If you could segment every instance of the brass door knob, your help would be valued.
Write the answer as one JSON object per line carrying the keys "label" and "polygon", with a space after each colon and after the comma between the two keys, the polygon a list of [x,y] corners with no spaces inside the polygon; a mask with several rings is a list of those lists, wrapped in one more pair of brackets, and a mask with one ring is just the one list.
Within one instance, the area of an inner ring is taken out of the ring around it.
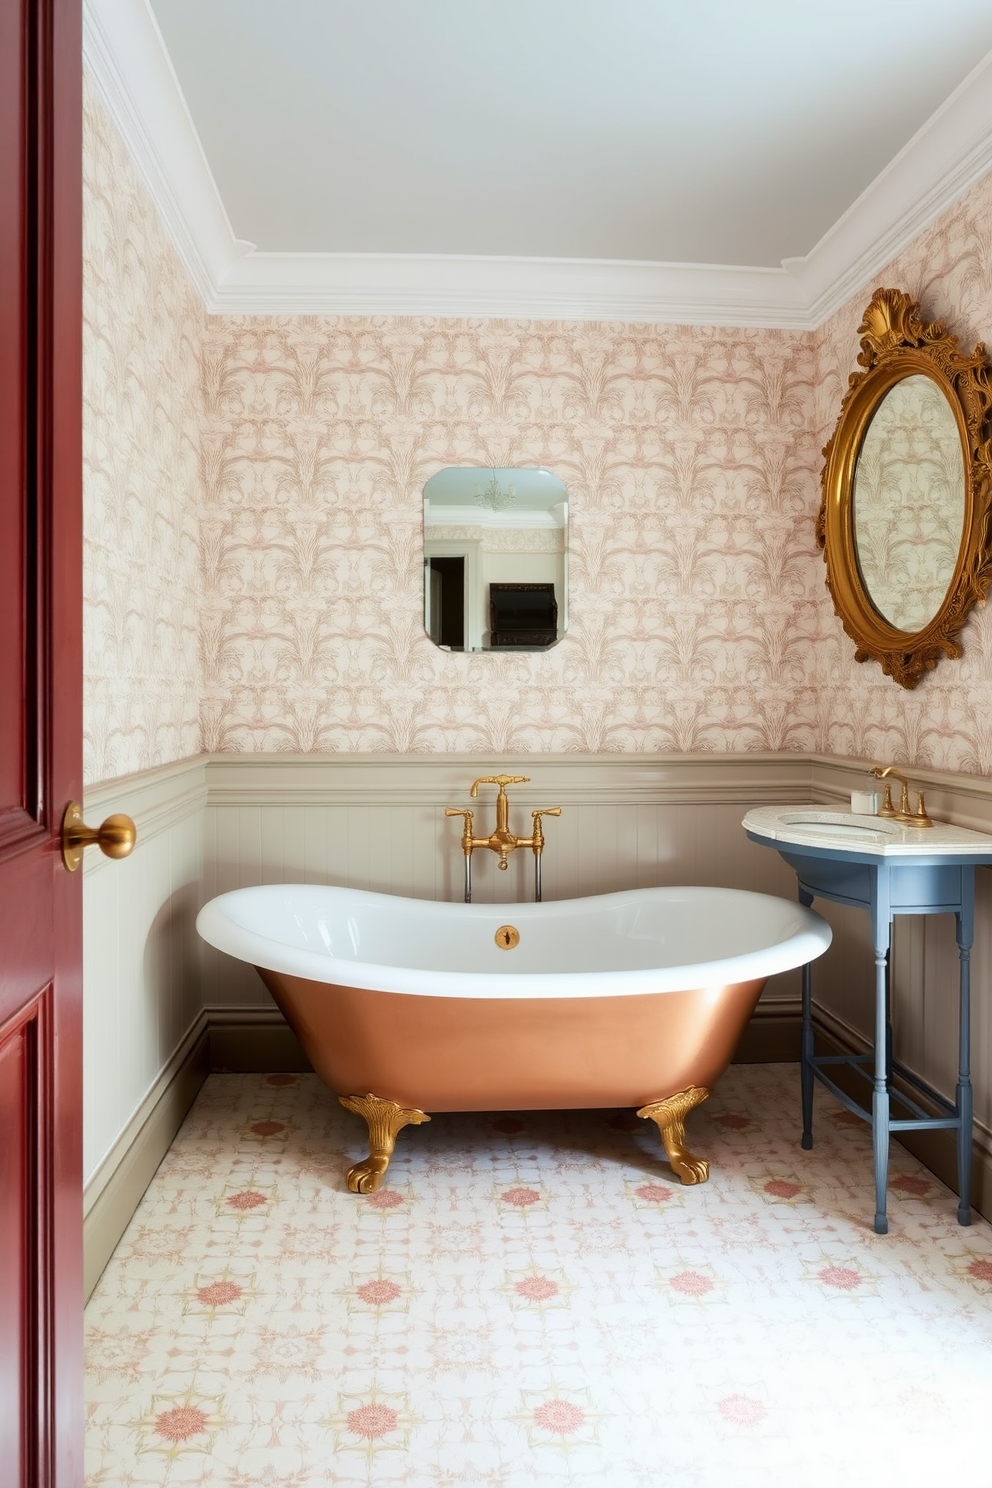
{"label": "brass door knob", "polygon": [[135,845],[137,836],[135,824],[131,818],[123,814],[114,814],[105,819],[99,828],[92,828],[84,825],[81,806],[76,802],[70,802],[65,811],[62,823],[62,859],[68,871],[74,872],[81,863],[84,849],[91,845],[98,845],[103,853],[110,858],[120,859],[130,855]]}

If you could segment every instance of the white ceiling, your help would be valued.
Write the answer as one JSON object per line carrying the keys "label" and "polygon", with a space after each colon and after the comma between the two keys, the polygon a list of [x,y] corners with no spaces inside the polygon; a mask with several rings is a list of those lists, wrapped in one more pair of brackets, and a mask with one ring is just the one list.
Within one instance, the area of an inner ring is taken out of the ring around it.
{"label": "white ceiling", "polygon": [[992,4],[983,0],[512,0],[152,0],[152,5],[235,234],[270,252],[492,255],[663,261],[778,267],[784,258],[806,254],[992,46]]}
{"label": "white ceiling", "polygon": [[510,316],[810,328],[862,290],[882,265],[992,167],[992,2],[986,0],[555,0],[104,0],[83,0],[85,62],[208,309],[215,312]]}

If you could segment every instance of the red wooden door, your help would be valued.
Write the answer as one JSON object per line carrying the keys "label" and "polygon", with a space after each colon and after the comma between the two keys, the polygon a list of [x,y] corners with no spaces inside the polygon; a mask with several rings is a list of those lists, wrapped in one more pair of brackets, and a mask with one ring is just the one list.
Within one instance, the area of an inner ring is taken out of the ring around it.
{"label": "red wooden door", "polygon": [[69,875],[61,864],[58,841],[62,810],[81,790],[81,0],[0,0],[0,1478],[5,1488],[79,1488],[82,1482],[81,1053],[81,874]]}

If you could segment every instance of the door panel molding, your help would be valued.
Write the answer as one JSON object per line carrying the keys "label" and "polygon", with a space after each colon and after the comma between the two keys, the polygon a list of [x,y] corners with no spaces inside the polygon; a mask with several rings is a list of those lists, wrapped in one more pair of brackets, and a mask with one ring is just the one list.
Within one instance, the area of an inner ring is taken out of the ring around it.
{"label": "door panel molding", "polygon": [[6,1472],[14,1462],[19,1472],[12,1481],[32,1485],[50,1482],[53,1453],[53,1344],[50,1301],[52,1293],[54,1256],[51,1242],[53,1205],[52,1098],[54,1087],[52,1023],[53,986],[51,981],[0,1027],[0,1117],[4,1134],[0,1149],[0,1170],[3,1174],[4,1204],[0,1221],[4,1259],[0,1280],[6,1314],[18,1313],[19,1350],[15,1356],[5,1350],[0,1361],[4,1426],[1,1447]]}

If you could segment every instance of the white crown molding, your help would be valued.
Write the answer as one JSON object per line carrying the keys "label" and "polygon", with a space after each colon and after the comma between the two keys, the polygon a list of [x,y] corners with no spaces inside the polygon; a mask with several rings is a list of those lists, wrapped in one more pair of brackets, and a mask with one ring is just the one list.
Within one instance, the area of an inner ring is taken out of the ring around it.
{"label": "white crown molding", "polygon": [[992,169],[992,55],[990,51],[804,258],[785,259],[782,266],[800,286],[812,329],[818,327],[858,292],[922,231]]}
{"label": "white crown molding", "polygon": [[561,531],[563,524],[556,518],[553,510],[510,506],[500,510],[494,510],[483,505],[456,505],[425,501],[425,526],[470,526],[484,528],[518,530],[523,529]]}
{"label": "white crown molding", "polygon": [[983,60],[805,257],[785,260],[781,268],[593,260],[430,255],[264,253],[235,237],[148,0],[84,0],[84,59],[96,87],[124,141],[209,313],[253,315],[298,314],[595,320],[813,330],[851,298],[905,246],[992,167],[992,52]]}
{"label": "white crown molding", "polygon": [[126,145],[159,214],[192,281],[209,310],[217,297],[217,287],[236,261],[255,246],[235,238],[160,31],[147,0],[83,0],[84,60],[89,76]]}
{"label": "white crown molding", "polygon": [[597,260],[429,255],[251,254],[233,264],[218,287],[217,308],[234,314],[317,314],[478,317],[786,327],[795,326],[805,313],[801,288],[779,269]]}

